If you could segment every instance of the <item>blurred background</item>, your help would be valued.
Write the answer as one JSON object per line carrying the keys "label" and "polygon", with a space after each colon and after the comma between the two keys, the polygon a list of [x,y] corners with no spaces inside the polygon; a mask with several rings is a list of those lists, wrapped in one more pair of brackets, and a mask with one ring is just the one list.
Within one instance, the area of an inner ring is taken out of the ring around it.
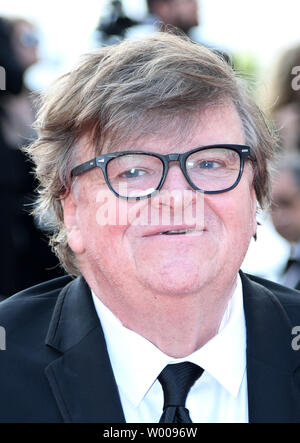
{"label": "blurred background", "polygon": [[[299,97],[300,81],[300,0],[271,1],[200,0],[87,0],[83,2],[23,0],[11,0],[0,4],[0,65],[6,68],[6,88],[0,87],[0,155],[6,170],[0,182],[0,192],[5,216],[2,222],[0,296],[7,296],[27,286],[61,275],[56,259],[48,248],[43,226],[34,220],[27,227],[29,207],[34,198],[34,181],[29,172],[30,166],[20,152],[20,146],[35,137],[31,126],[35,112],[31,99],[32,95],[44,90],[53,80],[73,67],[82,53],[92,49],[156,31],[162,22],[179,27],[193,39],[215,49],[233,64],[234,68],[245,77],[257,102],[277,126],[281,145],[286,153],[280,164],[280,169],[285,175],[277,174],[274,180],[281,183],[269,212],[258,212],[259,225],[256,242],[253,240],[242,267],[244,271],[281,282],[293,267],[293,287],[300,281],[300,211],[300,180],[294,170],[300,154],[300,101]],[[291,176],[288,184],[284,180],[289,172]]]}
{"label": "blurred background", "polygon": [[[298,0],[288,0],[275,2],[271,0],[260,1],[256,0],[249,1],[227,0],[198,0],[199,30],[200,39],[225,48],[234,54],[238,54],[245,64],[253,66],[261,71],[266,70],[271,73],[274,62],[282,51],[300,42],[299,20],[300,4]],[[56,0],[41,2],[37,0],[11,0],[7,2],[1,2],[0,9],[0,16],[16,16],[25,18],[31,21],[36,25],[39,38],[39,62],[27,75],[31,87],[42,88],[59,74],[69,69],[80,54],[96,46],[96,35],[95,30],[100,21],[106,22],[112,10],[112,0],[85,0],[85,2],[71,2],[67,0]],[[147,14],[147,0],[122,0],[124,14],[133,20],[141,23]]]}

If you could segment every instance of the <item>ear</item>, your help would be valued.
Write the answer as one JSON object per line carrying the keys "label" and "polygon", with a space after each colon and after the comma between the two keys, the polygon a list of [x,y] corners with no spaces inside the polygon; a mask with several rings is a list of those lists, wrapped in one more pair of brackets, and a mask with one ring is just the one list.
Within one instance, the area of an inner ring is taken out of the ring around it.
{"label": "ear", "polygon": [[63,208],[64,218],[64,223],[66,228],[67,234],[68,243],[73,252],[78,255],[84,253],[85,249],[84,245],[83,238],[78,221],[78,209],[77,205],[76,198],[72,190],[66,195],[62,198],[61,203]]}

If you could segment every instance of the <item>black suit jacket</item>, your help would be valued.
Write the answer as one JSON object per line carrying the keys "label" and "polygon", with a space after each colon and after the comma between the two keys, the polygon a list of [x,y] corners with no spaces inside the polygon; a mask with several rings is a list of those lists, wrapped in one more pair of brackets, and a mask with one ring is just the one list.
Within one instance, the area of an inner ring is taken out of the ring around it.
{"label": "black suit jacket", "polygon": [[[0,303],[0,325],[6,329],[6,350],[0,350],[0,422],[90,422],[119,423],[125,421],[101,326],[95,310],[89,288],[82,277],[75,280],[65,276],[23,291]],[[292,348],[292,328],[300,324],[300,300],[299,293],[267,281],[241,274],[243,286],[247,334],[247,363],[249,418],[250,422],[300,422],[300,352]]]}

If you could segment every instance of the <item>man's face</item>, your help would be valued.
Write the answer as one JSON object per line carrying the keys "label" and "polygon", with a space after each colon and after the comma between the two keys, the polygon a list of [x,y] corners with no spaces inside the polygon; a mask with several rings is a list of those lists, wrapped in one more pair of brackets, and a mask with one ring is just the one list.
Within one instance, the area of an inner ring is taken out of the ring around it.
{"label": "man's face", "polygon": [[14,25],[14,30],[12,40],[13,48],[16,55],[19,63],[24,70],[26,69],[38,61],[38,42],[37,38],[36,33],[33,26],[28,23],[21,21]]}
{"label": "man's face", "polygon": [[187,32],[190,28],[198,25],[198,5],[197,0],[173,0],[169,2],[158,2],[155,6],[157,14],[162,21],[166,24],[172,25],[178,27],[184,31]]}
{"label": "man's face", "polygon": [[289,242],[298,242],[300,239],[300,191],[292,174],[284,170],[279,172],[274,181],[272,195],[272,209],[271,214],[273,223],[278,233]]}
{"label": "man's face", "polygon": [[[104,181],[101,170],[97,168],[77,178],[70,194],[65,200],[64,208],[69,244],[77,255],[80,268],[88,281],[109,282],[116,288],[146,289],[158,294],[181,294],[199,291],[214,280],[228,285],[233,282],[248,248],[250,240],[256,230],[256,198],[252,183],[252,170],[251,165],[247,160],[243,175],[237,187],[230,191],[221,194],[205,195],[201,211],[198,216],[201,221],[197,229],[189,233],[163,236],[161,232],[179,227],[178,222],[174,227],[174,214],[183,211],[188,217],[180,227],[192,226],[191,214],[195,213],[198,193],[190,188],[177,163],[171,164],[163,189],[163,196],[176,190],[176,198],[153,197],[136,202],[117,198],[111,191],[107,192],[107,187]],[[199,119],[188,137],[180,141],[173,140],[170,131],[159,136],[144,138],[133,146],[121,146],[120,150],[137,149],[165,154],[175,152],[182,153],[199,146],[215,144],[245,144],[243,132],[237,112],[232,106],[209,107],[199,115]],[[119,221],[122,217],[122,224],[112,223],[104,225],[103,221],[109,208],[116,208]],[[148,222],[149,208],[156,224],[136,223],[137,217]],[[80,160],[85,161],[94,156],[82,145],[84,154]],[[164,212],[171,214],[170,222],[168,226],[161,222]],[[124,222],[124,216],[129,214],[130,221]]]}

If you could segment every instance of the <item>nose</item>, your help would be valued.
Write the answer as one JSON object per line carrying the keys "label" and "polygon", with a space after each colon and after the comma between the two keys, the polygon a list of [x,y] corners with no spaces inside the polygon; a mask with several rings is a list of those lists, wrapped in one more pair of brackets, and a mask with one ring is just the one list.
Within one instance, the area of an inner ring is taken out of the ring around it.
{"label": "nose", "polygon": [[181,170],[179,162],[171,161],[173,162],[169,163],[169,167],[167,175],[162,188],[164,190],[172,191],[173,190],[181,190],[188,189],[192,190],[191,186],[190,185],[186,179],[182,170]]}
{"label": "nose", "polygon": [[167,207],[174,211],[184,211],[185,208],[194,204],[196,200],[196,191],[192,189],[192,188],[186,179],[181,169],[179,164],[173,162],[169,165],[169,169],[164,183],[162,187],[158,193],[152,197],[151,201],[151,205],[157,208],[162,207]]}

